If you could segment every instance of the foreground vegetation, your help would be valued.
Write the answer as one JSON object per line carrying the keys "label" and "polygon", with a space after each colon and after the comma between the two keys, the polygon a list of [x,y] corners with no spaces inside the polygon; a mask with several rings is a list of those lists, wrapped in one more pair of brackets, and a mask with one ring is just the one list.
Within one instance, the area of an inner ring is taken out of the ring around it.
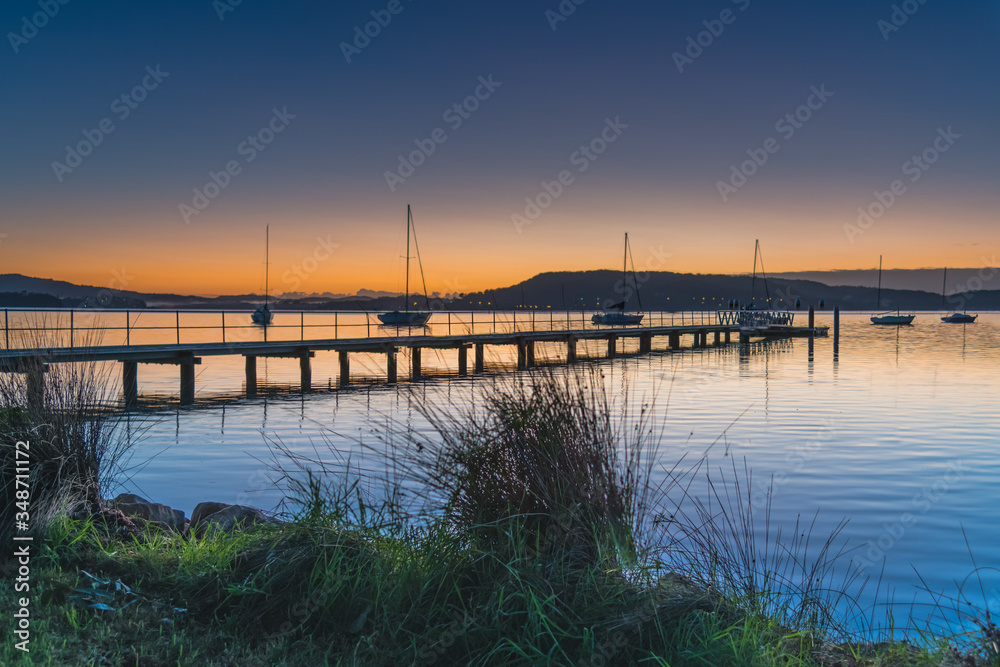
{"label": "foreground vegetation", "polygon": [[[4,402],[4,432],[42,442],[33,474],[36,549],[31,564],[31,654],[17,651],[11,638],[0,649],[0,664],[179,665],[998,665],[996,628],[984,611],[979,633],[923,639],[920,646],[879,640],[872,623],[866,637],[853,635],[838,609],[850,609],[851,579],[833,583],[833,563],[843,555],[834,534],[810,551],[805,530],[786,544],[756,545],[747,485],[710,484],[710,503],[692,501],[687,489],[701,467],[674,468],[664,486],[654,486],[652,473],[660,458],[645,413],[615,417],[596,374],[564,379],[538,372],[528,382],[501,389],[476,413],[426,408],[433,433],[391,432],[377,445],[396,474],[376,483],[303,457],[275,442],[275,471],[290,491],[285,522],[228,533],[168,532],[104,506],[100,489],[108,470],[121,472],[122,447],[111,422],[86,402],[67,400],[88,383],[50,383],[46,412],[32,413]],[[6,563],[0,600],[4,614],[17,606],[13,562]],[[3,493],[10,500],[12,463],[4,461]],[[11,545],[11,518],[5,512],[2,538]],[[0,394],[4,401],[20,399],[13,384]],[[11,441],[3,441],[2,457],[10,459]]]}

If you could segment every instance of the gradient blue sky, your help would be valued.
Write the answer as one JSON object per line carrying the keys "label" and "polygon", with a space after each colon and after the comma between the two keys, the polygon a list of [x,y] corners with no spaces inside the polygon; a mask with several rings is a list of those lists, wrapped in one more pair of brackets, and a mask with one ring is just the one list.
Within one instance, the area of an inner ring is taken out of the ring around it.
{"label": "gradient blue sky", "polygon": [[[402,288],[405,206],[412,203],[429,289],[448,292],[507,285],[542,271],[618,267],[623,231],[632,237],[637,268],[732,273],[750,271],[755,238],[761,240],[770,271],[874,267],[883,253],[886,267],[979,266],[997,255],[1000,160],[1000,2],[927,0],[886,40],[878,24],[904,3],[853,0],[842,2],[675,2],[587,0],[553,30],[546,15],[558,2],[436,2],[401,0],[402,11],[348,64],[340,46],[389,2],[242,2],[219,17],[220,0],[99,4],[70,0],[15,52],[11,40],[40,9],[38,2],[12,0],[2,4],[0,207],[0,271],[139,290],[215,294],[261,289],[264,225],[271,224],[271,291],[336,292]],[[391,192],[384,175],[438,127],[449,137],[413,174]],[[179,208],[231,159],[242,169],[209,205],[186,224]],[[717,184],[771,136],[781,148],[724,202]],[[106,117],[116,128],[60,182],[52,166]],[[538,218],[518,229],[511,219],[565,169],[574,179]],[[673,56],[726,9],[735,19],[680,73]],[[296,116],[250,164],[237,147],[267,124],[275,107]],[[834,93],[790,139],[775,130],[776,121],[806,102],[814,85]],[[455,130],[441,116],[490,75],[502,84]],[[629,125],[583,173],[570,156],[601,133],[607,117]],[[157,66],[170,74],[123,120],[111,104]],[[949,127],[960,136],[915,183],[902,169]],[[845,228],[898,178],[906,191],[860,235]]]}

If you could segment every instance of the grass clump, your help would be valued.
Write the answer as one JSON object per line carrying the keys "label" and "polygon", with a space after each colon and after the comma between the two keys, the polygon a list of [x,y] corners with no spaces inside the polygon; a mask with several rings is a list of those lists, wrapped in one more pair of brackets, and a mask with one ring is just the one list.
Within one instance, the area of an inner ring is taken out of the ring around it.
{"label": "grass clump", "polygon": [[[18,486],[15,473],[16,465],[29,468],[28,486],[31,493],[31,527],[36,531],[61,513],[87,515],[102,510],[102,492],[122,479],[132,442],[121,432],[113,409],[118,403],[113,363],[90,362],[46,364],[44,357],[26,360],[18,373],[0,372],[0,434],[0,496],[5,511],[0,516],[0,539],[6,543],[13,533]],[[14,347],[44,349],[53,345],[44,321],[36,330],[18,332],[22,340]],[[42,378],[40,393],[26,379],[31,372]],[[16,448],[19,441],[27,444],[19,456]],[[97,338],[83,341],[84,346],[95,345]]]}

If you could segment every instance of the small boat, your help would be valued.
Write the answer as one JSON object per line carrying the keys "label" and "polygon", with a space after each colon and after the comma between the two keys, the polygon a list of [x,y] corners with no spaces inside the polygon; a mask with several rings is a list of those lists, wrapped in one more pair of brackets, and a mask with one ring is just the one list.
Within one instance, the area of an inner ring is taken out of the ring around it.
{"label": "small boat", "polygon": [[251,315],[252,323],[258,325],[266,326],[271,324],[273,318],[273,314],[270,310],[268,305],[269,283],[268,285],[269,263],[269,225],[266,229],[265,254],[265,300],[264,304],[258,307]]}
{"label": "small boat", "polygon": [[[639,325],[644,317],[644,313],[626,313],[624,309],[628,299],[606,307],[603,312],[592,315],[592,323],[600,325],[621,326]],[[623,288],[627,277],[627,267],[630,251],[628,240],[628,235],[626,232],[625,239],[623,266]],[[636,293],[638,297],[638,284],[635,280],[633,265],[633,281],[636,287]],[[641,310],[641,297],[639,303]]]}
{"label": "small boat", "polygon": [[[411,207],[407,205],[407,235],[406,268],[404,303],[404,311],[396,310],[378,314],[378,318],[384,325],[395,326],[424,326],[432,315],[430,311],[409,310],[409,260],[411,229],[413,230],[413,238],[422,277],[423,273],[419,255],[419,247],[416,240],[415,230],[412,217]],[[424,289],[425,302],[429,303],[426,293],[426,283]]]}
{"label": "small boat", "polygon": [[[898,326],[911,324],[915,317],[913,314],[901,314],[898,309],[896,314],[886,313],[871,316],[871,322],[876,325],[893,325]],[[880,306],[881,278],[882,268],[882,257],[880,254],[879,273],[876,310],[879,310]]]}
{"label": "small boat", "polygon": [[[941,321],[947,323],[974,323],[977,316],[962,312],[955,312],[947,316],[941,317]],[[944,280],[942,290],[942,309],[944,309],[947,274],[947,267],[944,270]]]}
{"label": "small boat", "polygon": [[882,325],[910,325],[916,316],[912,314],[903,315],[898,312],[895,315],[890,313],[879,315],[874,315],[870,318],[873,324]]}

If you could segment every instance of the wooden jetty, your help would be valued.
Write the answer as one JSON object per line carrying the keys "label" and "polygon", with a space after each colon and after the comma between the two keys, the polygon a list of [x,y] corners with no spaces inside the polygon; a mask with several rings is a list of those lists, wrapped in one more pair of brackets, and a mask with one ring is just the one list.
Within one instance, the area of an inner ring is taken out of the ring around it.
{"label": "wooden jetty", "polygon": [[[687,350],[708,347],[710,335],[715,346],[731,343],[731,334],[745,335],[737,322],[723,316],[725,310],[696,322],[643,326],[530,330],[481,333],[449,333],[438,335],[404,335],[311,339],[289,340],[77,346],[0,350],[0,372],[26,373],[29,400],[43,395],[45,372],[52,363],[96,361],[115,361],[122,364],[122,385],[125,404],[133,407],[138,401],[138,364],[168,364],[179,366],[180,404],[193,404],[195,391],[195,367],[207,356],[238,355],[245,357],[246,393],[249,398],[257,394],[257,357],[295,358],[299,360],[302,392],[310,392],[312,385],[311,360],[317,351],[336,351],[339,356],[339,384],[344,387],[350,383],[350,354],[355,353],[386,354],[387,384],[397,383],[397,352],[402,349],[410,350],[410,378],[421,378],[421,351],[425,349],[456,349],[458,354],[458,376],[469,375],[468,351],[474,350],[473,373],[483,373],[485,346],[517,346],[517,369],[526,369],[535,366],[535,345],[539,343],[560,343],[564,345],[566,363],[577,362],[578,341],[606,340],[608,359],[617,356],[621,339],[638,338],[640,354],[651,352],[654,337],[667,337],[670,350],[681,350],[681,338],[687,336],[693,341]],[[812,335],[804,328],[787,327],[781,335]]]}

